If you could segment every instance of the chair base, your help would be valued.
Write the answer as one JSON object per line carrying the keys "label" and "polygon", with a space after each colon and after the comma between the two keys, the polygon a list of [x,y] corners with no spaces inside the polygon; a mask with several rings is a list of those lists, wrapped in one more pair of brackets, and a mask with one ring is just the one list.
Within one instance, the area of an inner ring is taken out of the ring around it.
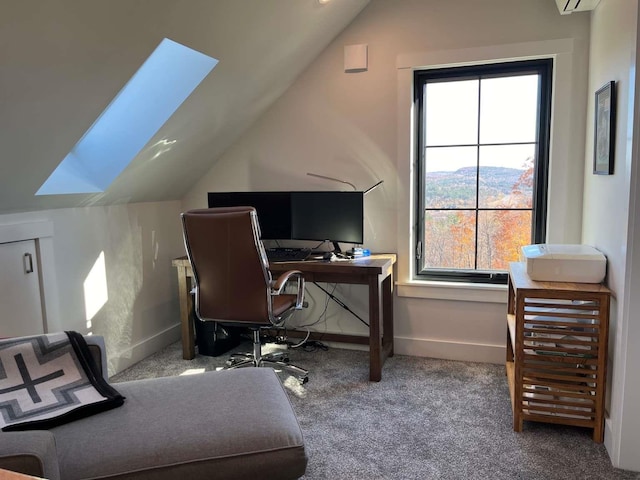
{"label": "chair base", "polygon": [[231,369],[247,367],[270,367],[276,370],[281,370],[289,372],[299,380],[300,384],[304,384],[308,382],[308,371],[294,365],[281,361],[269,360],[266,355],[258,362],[256,362],[252,355],[248,354],[242,360],[243,355],[239,354],[235,354],[232,359],[227,360],[227,369]]}
{"label": "chair base", "polygon": [[308,382],[308,371],[297,366],[289,363],[289,355],[285,352],[276,352],[262,355],[261,351],[260,336],[259,330],[253,330],[253,353],[248,353],[232,354],[226,363],[228,369],[248,367],[270,367],[276,370],[282,370],[290,373],[299,380],[302,385]]}

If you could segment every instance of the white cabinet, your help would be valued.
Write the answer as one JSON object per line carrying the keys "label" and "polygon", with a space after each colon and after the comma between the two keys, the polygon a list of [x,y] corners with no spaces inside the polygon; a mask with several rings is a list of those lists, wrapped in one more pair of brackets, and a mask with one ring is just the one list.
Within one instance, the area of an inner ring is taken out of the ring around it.
{"label": "white cabinet", "polygon": [[0,244],[0,337],[6,337],[41,334],[45,332],[40,285],[40,275],[38,269],[38,258],[35,240],[20,241]]}

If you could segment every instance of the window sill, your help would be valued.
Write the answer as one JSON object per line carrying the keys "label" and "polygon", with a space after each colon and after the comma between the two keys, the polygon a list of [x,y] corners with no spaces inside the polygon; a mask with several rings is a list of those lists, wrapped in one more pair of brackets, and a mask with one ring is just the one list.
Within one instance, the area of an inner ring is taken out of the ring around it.
{"label": "window sill", "polygon": [[401,297],[420,298],[491,303],[496,303],[507,304],[507,285],[484,284],[478,283],[445,282],[427,281],[421,281],[418,280],[409,282],[396,282],[397,295]]}

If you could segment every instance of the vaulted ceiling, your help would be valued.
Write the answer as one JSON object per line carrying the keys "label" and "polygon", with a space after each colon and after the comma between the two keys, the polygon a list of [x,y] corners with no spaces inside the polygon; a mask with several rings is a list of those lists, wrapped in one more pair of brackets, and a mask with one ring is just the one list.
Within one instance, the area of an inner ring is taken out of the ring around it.
{"label": "vaulted ceiling", "polygon": [[[291,84],[295,79],[367,4],[369,0],[334,0],[326,4],[309,0],[0,0],[0,213],[78,206],[180,199],[217,159]],[[33,195],[164,37],[220,60],[218,64],[104,193],[49,196]]]}

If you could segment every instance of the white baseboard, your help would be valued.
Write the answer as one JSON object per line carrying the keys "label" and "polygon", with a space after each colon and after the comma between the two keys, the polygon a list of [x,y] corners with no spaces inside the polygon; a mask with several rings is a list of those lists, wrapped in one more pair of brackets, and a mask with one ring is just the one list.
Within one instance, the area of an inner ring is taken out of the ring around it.
{"label": "white baseboard", "polygon": [[402,337],[394,337],[394,351],[396,354],[413,356],[437,358],[451,360],[501,364],[505,363],[506,353],[506,346],[478,344],[426,339],[417,339]]}
{"label": "white baseboard", "polygon": [[611,419],[607,416],[605,416],[605,424],[604,431],[605,429],[604,442],[605,448],[610,459],[614,467],[619,468],[619,451],[616,450],[616,443],[613,436],[613,428]]}
{"label": "white baseboard", "polygon": [[115,354],[109,353],[108,363],[109,373],[110,376],[120,372],[154,353],[175,342],[181,340],[181,334],[180,323],[145,339],[126,349]]}
{"label": "white baseboard", "polygon": [[[506,352],[504,346],[466,343],[426,339],[417,339],[402,337],[394,337],[394,353],[402,355],[437,358],[451,360],[501,364],[505,362]],[[172,343],[180,340],[181,336],[180,325],[176,325],[142,341],[114,355],[110,353],[108,363],[110,376],[120,372]],[[339,348],[348,348],[360,350],[367,350],[368,346],[342,343],[325,342],[331,346]]]}

